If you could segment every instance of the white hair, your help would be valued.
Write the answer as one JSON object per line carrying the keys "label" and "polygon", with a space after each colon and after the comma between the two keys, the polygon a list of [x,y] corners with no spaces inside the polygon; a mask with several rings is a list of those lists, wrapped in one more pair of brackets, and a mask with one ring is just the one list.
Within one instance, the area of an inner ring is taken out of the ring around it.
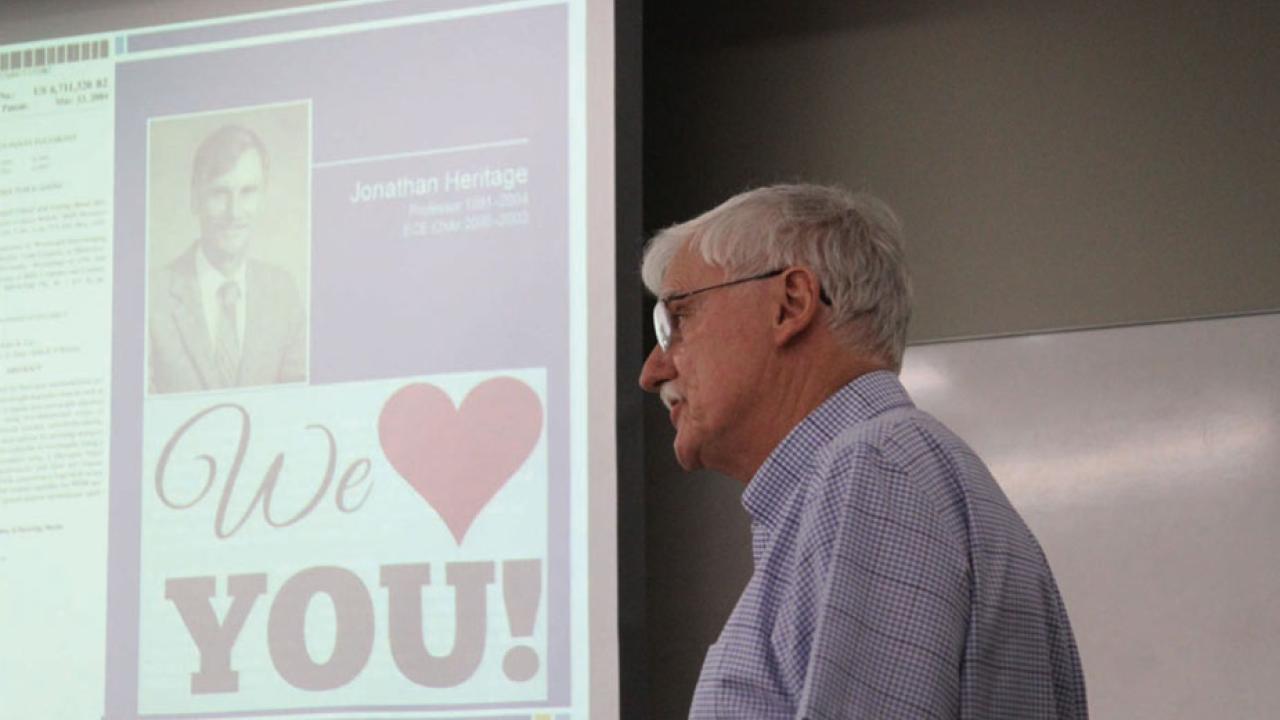
{"label": "white hair", "polygon": [[822,186],[802,184],[768,186],[741,193],[695,219],[669,227],[650,239],[643,256],[642,279],[651,293],[658,294],[671,259],[685,246],[699,253],[706,262],[739,277],[797,265],[813,270],[832,305],[830,328],[850,349],[879,358],[896,370],[900,368],[911,309],[911,285],[904,258],[901,224],[886,204],[871,195]]}

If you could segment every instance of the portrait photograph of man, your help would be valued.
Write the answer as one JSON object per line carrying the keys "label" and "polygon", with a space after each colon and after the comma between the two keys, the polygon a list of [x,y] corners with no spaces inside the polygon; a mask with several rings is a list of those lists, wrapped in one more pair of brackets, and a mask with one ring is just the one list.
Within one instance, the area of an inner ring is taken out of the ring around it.
{"label": "portrait photograph of man", "polygon": [[151,120],[149,131],[148,205],[148,391],[153,394],[205,391],[307,381],[308,318],[305,288],[309,263],[309,116],[307,104],[294,104]]}

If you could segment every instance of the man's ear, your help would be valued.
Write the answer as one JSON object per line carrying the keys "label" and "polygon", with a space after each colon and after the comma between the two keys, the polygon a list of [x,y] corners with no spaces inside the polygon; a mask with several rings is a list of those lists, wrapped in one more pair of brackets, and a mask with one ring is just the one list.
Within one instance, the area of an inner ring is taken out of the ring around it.
{"label": "man's ear", "polygon": [[777,303],[775,307],[774,332],[775,341],[779,346],[788,344],[795,338],[803,334],[816,323],[820,304],[820,283],[815,273],[807,267],[796,266],[787,269],[780,277],[782,287],[780,293],[776,295]]}

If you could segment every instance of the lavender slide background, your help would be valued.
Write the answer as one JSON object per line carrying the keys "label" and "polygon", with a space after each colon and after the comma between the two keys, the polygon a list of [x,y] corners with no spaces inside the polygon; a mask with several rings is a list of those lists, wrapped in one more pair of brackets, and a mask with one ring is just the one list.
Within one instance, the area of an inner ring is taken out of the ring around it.
{"label": "lavender slide background", "polygon": [[[115,268],[107,718],[137,716],[139,494],[146,487],[147,469],[140,467],[144,366],[146,129],[148,118],[310,99],[313,134],[311,381],[313,385],[457,371],[528,367],[547,367],[550,529],[547,590],[549,704],[569,702],[568,427],[567,9],[560,5],[397,28],[121,64],[117,70]],[[519,164],[529,168],[529,225],[421,238],[401,236],[409,201],[396,200],[354,205],[347,200],[355,183]],[[514,139],[528,142],[503,148],[324,167],[324,163]],[[401,698],[370,698],[370,705],[405,706]]]}

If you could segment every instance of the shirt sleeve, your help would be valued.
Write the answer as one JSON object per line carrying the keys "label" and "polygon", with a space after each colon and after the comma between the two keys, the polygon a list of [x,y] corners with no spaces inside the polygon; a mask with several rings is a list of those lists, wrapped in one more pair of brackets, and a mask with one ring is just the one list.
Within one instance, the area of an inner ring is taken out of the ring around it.
{"label": "shirt sleeve", "polygon": [[827,481],[840,483],[838,522],[816,597],[816,621],[797,717],[818,720],[842,718],[955,718],[959,714],[961,669],[969,615],[971,578],[965,535],[938,510],[938,502],[878,448],[865,446],[828,465]]}

